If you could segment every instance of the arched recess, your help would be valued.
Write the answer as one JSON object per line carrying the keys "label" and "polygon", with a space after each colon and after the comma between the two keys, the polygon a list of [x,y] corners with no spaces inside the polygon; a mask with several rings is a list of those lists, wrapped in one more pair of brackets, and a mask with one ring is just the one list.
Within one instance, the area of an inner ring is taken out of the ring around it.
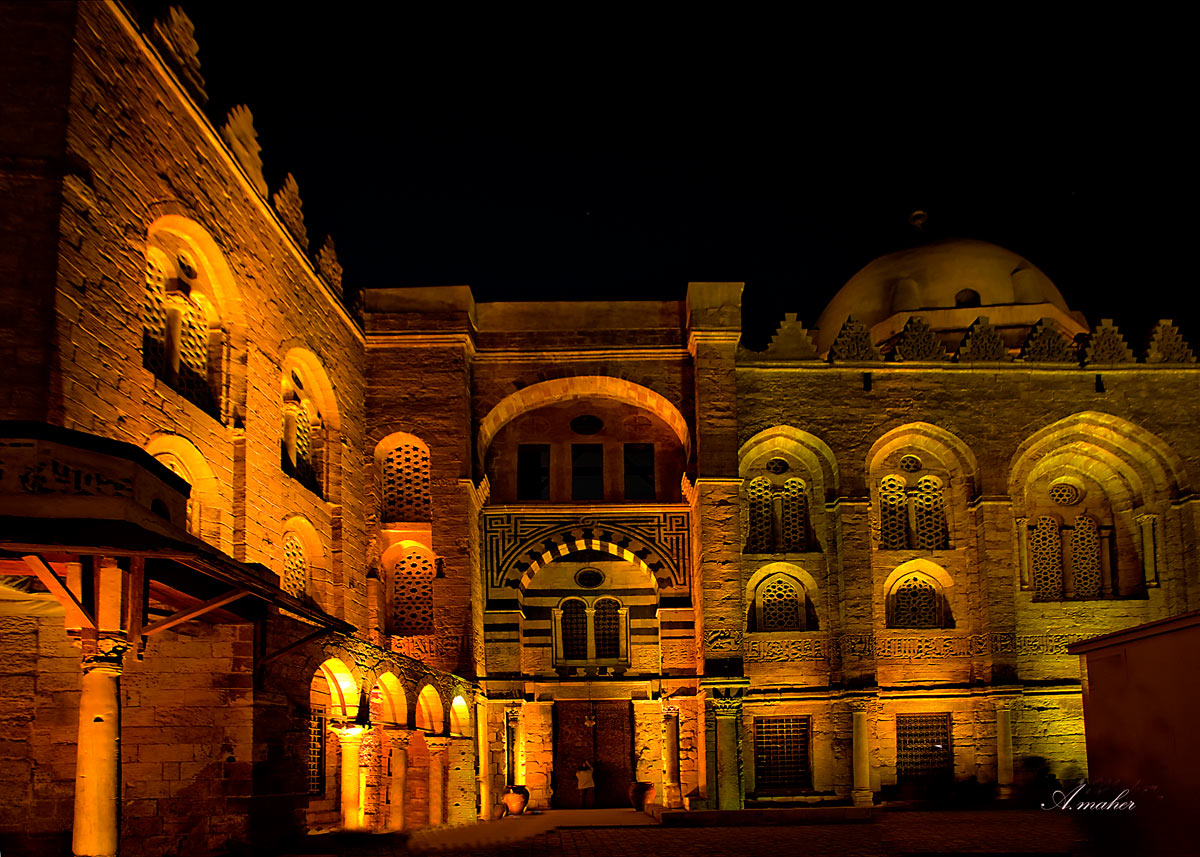
{"label": "arched recess", "polygon": [[374,448],[374,460],[380,507],[380,522],[429,523],[431,518],[431,462],[429,448],[418,436],[404,432],[394,432],[383,438]]}
{"label": "arched recess", "polygon": [[[246,322],[242,297],[223,252],[205,229],[188,218],[172,214],[157,218],[146,230],[147,289],[143,318],[143,363],[186,396],[224,422],[239,421],[245,414],[246,378],[244,362],[234,357],[246,353]],[[191,368],[200,371],[204,379],[190,379],[179,371]],[[168,322],[168,309],[176,318]]]}
{"label": "arched recess", "polygon": [[894,427],[877,439],[868,452],[866,466],[872,503],[873,530],[879,534],[878,548],[882,550],[939,550],[957,547],[967,531],[967,507],[975,495],[978,482],[978,464],[969,447],[957,436],[930,423],[916,422]]}
{"label": "arched recess", "polygon": [[429,635],[435,633],[434,616],[434,582],[437,572],[437,558],[427,547],[414,540],[401,540],[385,551],[381,558],[381,566],[384,572],[384,589],[386,601],[385,626],[389,634],[403,636]]}
{"label": "arched recess", "polygon": [[[746,628],[753,631],[819,631],[817,603],[817,583],[810,573],[795,564],[783,562],[765,564],[752,574],[745,587],[744,602],[747,606]],[[785,602],[794,598],[794,622],[786,619],[792,615],[793,607]]]}
{"label": "arched recess", "polygon": [[827,502],[836,498],[840,486],[837,463],[830,448],[815,435],[789,426],[777,426],[758,433],[739,449],[739,474],[743,480],[741,490],[742,530],[746,535],[744,551],[755,554],[801,553],[818,550],[827,539],[828,525],[825,507]]}
{"label": "arched recess", "polygon": [[319,358],[311,351],[302,347],[292,347],[286,353],[281,365],[281,465],[292,476],[322,498],[334,503],[340,502],[341,444],[340,411],[332,385]]}
{"label": "arched recess", "polygon": [[298,514],[284,520],[281,529],[281,551],[278,559],[282,566],[281,584],[287,582],[288,574],[295,562],[296,547],[302,550],[307,572],[306,584],[300,593],[315,599],[319,605],[327,608],[330,604],[330,561],[319,534],[308,519]]}
{"label": "arched recess", "polygon": [[1032,434],[1015,452],[1009,476],[1009,489],[1018,529],[1018,547],[1022,588],[1032,590],[1034,600],[1046,601],[1137,596],[1159,583],[1160,563],[1169,561],[1170,552],[1161,550],[1172,501],[1191,490],[1182,459],[1158,436],[1120,417],[1089,410],[1059,420]]}
{"label": "arched recess", "polygon": [[445,718],[443,702],[439,691],[431,684],[426,682],[421,687],[417,695],[414,724],[415,728],[431,734],[440,735],[445,733]]}
{"label": "arched recess", "polygon": [[189,533],[221,550],[225,548],[223,520],[225,508],[220,483],[204,456],[190,440],[175,434],[156,434],[146,445],[145,450],[190,484],[186,528]]}
{"label": "arched recess", "polygon": [[650,389],[620,378],[605,376],[577,376],[536,383],[510,394],[494,406],[481,422],[478,436],[477,455],[481,468],[492,440],[503,426],[518,416],[541,406],[585,398],[610,399],[628,403],[649,410],[666,422],[683,446],[686,458],[690,453],[690,432],[685,418],[669,400]]}
{"label": "arched recess", "polygon": [[471,736],[471,724],[470,707],[462,695],[456,695],[451,705],[450,716],[450,734],[456,736]]}
{"label": "arched recess", "polygon": [[370,694],[371,722],[393,725],[408,726],[408,710],[407,699],[399,679],[390,671],[379,676]]}
{"label": "arched recess", "polygon": [[883,591],[885,602],[885,626],[889,628],[915,630],[955,627],[953,614],[947,592],[953,585],[953,579],[940,565],[923,559],[917,559],[902,564],[892,571],[885,580]]}
{"label": "arched recess", "polygon": [[329,716],[335,720],[352,720],[358,715],[359,693],[358,686],[350,670],[344,662],[337,658],[330,658],[322,663],[314,676],[314,682],[324,679],[329,695]]}
{"label": "arched recess", "polygon": [[836,497],[840,487],[840,478],[837,460],[829,446],[814,434],[786,425],[781,425],[767,429],[756,434],[744,443],[739,450],[739,476],[744,479],[749,478],[773,458],[782,457],[786,460],[792,460],[804,470],[815,490],[813,494],[823,502]]}

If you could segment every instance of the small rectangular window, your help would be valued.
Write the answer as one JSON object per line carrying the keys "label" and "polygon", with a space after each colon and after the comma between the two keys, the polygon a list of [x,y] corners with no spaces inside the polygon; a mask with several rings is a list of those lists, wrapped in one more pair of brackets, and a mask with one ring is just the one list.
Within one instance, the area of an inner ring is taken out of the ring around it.
{"label": "small rectangular window", "polygon": [[763,793],[812,789],[810,758],[810,722],[807,716],[754,718],[754,742],[756,791]]}
{"label": "small rectangular window", "polygon": [[647,443],[626,443],[624,447],[624,491],[626,500],[652,501],[656,499],[654,449],[654,445]]}
{"label": "small rectangular window", "polygon": [[525,501],[550,500],[550,446],[546,444],[523,444],[518,446],[517,487],[519,500]]}
{"label": "small rectangular window", "polygon": [[603,446],[599,444],[572,444],[572,500],[604,500],[604,477]]}

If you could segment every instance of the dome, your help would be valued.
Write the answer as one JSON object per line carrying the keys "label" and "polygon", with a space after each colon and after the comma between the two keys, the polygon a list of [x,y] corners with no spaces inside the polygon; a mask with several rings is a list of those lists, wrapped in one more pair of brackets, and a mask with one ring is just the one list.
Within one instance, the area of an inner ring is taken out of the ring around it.
{"label": "dome", "polygon": [[816,337],[817,352],[826,353],[850,314],[870,328],[877,343],[898,332],[910,316],[919,315],[938,332],[964,331],[978,316],[987,316],[994,325],[1031,327],[1043,318],[1051,317],[1070,335],[1087,331],[1083,319],[1070,311],[1060,291],[1043,272],[1019,255],[989,242],[962,239],[941,241],[879,257],[861,269],[836,294],[818,319]]}

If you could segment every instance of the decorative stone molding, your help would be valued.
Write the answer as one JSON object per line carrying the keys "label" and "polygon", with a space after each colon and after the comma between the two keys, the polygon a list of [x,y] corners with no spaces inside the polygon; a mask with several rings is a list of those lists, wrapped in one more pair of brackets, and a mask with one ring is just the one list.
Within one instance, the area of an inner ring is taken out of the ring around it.
{"label": "decorative stone molding", "polygon": [[982,315],[969,327],[960,345],[957,355],[958,362],[1006,362],[1011,359],[1007,347],[998,332],[991,325],[988,317]]}
{"label": "decorative stone molding", "polygon": [[1076,363],[1076,357],[1072,344],[1054,325],[1050,319],[1043,319],[1031,330],[1020,355],[1025,362],[1046,363]]}
{"label": "decorative stone molding", "polygon": [[860,321],[850,316],[843,325],[830,349],[829,358],[832,362],[881,361],[882,355],[872,341],[870,330]]}
{"label": "decorative stone molding", "polygon": [[208,99],[198,57],[198,44],[194,37],[194,25],[188,16],[176,5],[167,10],[166,16],[155,19],[151,33],[153,40],[163,53],[163,57],[179,77],[194,99],[202,106],[207,105]]}
{"label": "decorative stone molding", "polygon": [[281,188],[273,195],[271,203],[289,231],[306,252],[308,249],[309,243],[306,229],[304,223],[301,201],[296,180],[292,174],[288,173]]}
{"label": "decorative stone molding", "polygon": [[1197,362],[1196,357],[1186,341],[1182,337],[1177,327],[1169,319],[1159,320],[1153,331],[1146,358],[1146,363],[1193,364]]}
{"label": "decorative stone molding", "polygon": [[801,639],[756,639],[754,634],[746,634],[744,641],[744,661],[749,662],[790,662],[827,660],[830,656],[830,643],[827,638]]}
{"label": "decorative stone molding", "polygon": [[264,199],[268,197],[268,189],[263,173],[261,150],[257,133],[254,128],[252,115],[247,105],[237,105],[229,111],[226,121],[221,130],[221,134],[257,191]]}
{"label": "decorative stone molding", "polygon": [[923,318],[913,316],[908,319],[900,335],[892,356],[895,361],[946,361],[948,356],[945,348],[933,330]]}
{"label": "decorative stone molding", "polygon": [[1091,333],[1085,353],[1085,361],[1086,365],[1134,363],[1135,359],[1133,353],[1111,319],[1102,319],[1100,324]]}
{"label": "decorative stone molding", "polygon": [[704,646],[706,652],[728,652],[741,653],[744,633],[741,629],[723,628],[714,628],[704,631]]}

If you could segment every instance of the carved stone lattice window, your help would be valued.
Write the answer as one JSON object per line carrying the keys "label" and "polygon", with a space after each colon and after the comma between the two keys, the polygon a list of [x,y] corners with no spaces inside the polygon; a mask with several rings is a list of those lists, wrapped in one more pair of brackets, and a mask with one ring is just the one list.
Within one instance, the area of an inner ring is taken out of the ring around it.
{"label": "carved stone lattice window", "polygon": [[907,547],[907,500],[904,480],[895,476],[885,476],[880,483],[881,533],[881,548],[889,550],[903,549]]}
{"label": "carved stone lattice window", "polygon": [[430,520],[431,512],[430,481],[430,458],[428,450],[421,445],[409,443],[396,446],[385,455],[383,461],[383,520],[390,522],[425,522]]}
{"label": "carved stone lattice window", "polygon": [[746,545],[746,551],[752,553],[763,553],[770,552],[774,543],[773,508],[771,484],[766,478],[760,477],[750,480],[747,490],[749,501],[749,532]]}
{"label": "carved stone lattice window", "polygon": [[597,659],[615,659],[619,657],[620,630],[619,623],[619,604],[613,599],[602,599],[596,605],[594,617],[595,655]]}
{"label": "carved stone lattice window", "polygon": [[1071,542],[1073,584],[1076,597],[1084,598],[1099,598],[1102,594],[1101,554],[1101,544],[1098,524],[1088,516],[1080,515],[1075,518]]}
{"label": "carved stone lattice window", "polygon": [[941,597],[936,586],[921,575],[912,575],[899,581],[893,589],[891,600],[891,620],[888,627],[900,629],[925,629],[941,627]]}
{"label": "carved stone lattice window", "polygon": [[918,491],[913,499],[915,510],[916,532],[916,547],[925,550],[938,550],[948,548],[948,537],[943,484],[936,476],[924,476],[918,482]]}
{"label": "carved stone lattice window", "polygon": [[785,577],[781,575],[764,582],[757,590],[758,630],[764,631],[802,630],[804,627],[800,588]]}
{"label": "carved stone lattice window", "polygon": [[584,602],[573,600],[563,604],[561,621],[563,658],[567,660],[587,660],[587,620]]}
{"label": "carved stone lattice window", "polygon": [[1032,557],[1031,570],[1032,585],[1035,600],[1057,600],[1063,597],[1062,541],[1058,519],[1051,516],[1043,516],[1038,518],[1029,533],[1030,552]]}
{"label": "carved stone lattice window", "polygon": [[781,521],[782,547],[785,552],[804,552],[807,548],[808,514],[808,501],[804,481],[794,478],[786,480],[783,493]]}
{"label": "carved stone lattice window", "polygon": [[323,497],[324,434],[320,413],[313,401],[293,393],[284,400],[281,446],[281,466],[284,471],[319,497]]}
{"label": "carved stone lattice window", "polygon": [[299,598],[304,596],[308,587],[309,569],[302,543],[296,535],[290,533],[285,536],[283,541],[284,559],[284,568],[281,584],[281,588],[290,595]]}
{"label": "carved stone lattice window", "polygon": [[202,307],[180,286],[181,276],[166,269],[171,264],[164,253],[153,248],[147,255],[146,294],[143,305],[143,365],[168,386],[209,414],[220,416],[216,394],[217,380],[210,370],[210,349],[220,345],[220,332],[210,333],[207,315]]}
{"label": "carved stone lattice window", "polygon": [[434,633],[434,617],[433,613],[435,566],[431,558],[423,552],[411,551],[393,566],[391,576],[390,621],[389,632],[394,635],[404,636],[427,635]]}

